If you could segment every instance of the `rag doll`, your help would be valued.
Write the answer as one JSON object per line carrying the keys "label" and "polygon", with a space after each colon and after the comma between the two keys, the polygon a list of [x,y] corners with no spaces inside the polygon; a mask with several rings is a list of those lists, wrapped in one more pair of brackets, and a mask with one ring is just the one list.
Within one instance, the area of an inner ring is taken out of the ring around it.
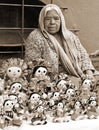
{"label": "rag doll", "polygon": [[57,105],[55,111],[54,109],[53,117],[54,115],[53,121],[54,123],[59,122],[63,122],[64,116],[65,115],[64,110],[64,106],[62,102],[59,102]]}
{"label": "rag doll", "polygon": [[29,85],[31,90],[33,90],[35,92],[41,92],[39,91],[44,92],[44,86],[50,83],[50,77],[48,75],[48,68],[47,70],[46,66],[35,66],[33,70],[32,77],[30,80],[30,84]]}
{"label": "rag doll", "polygon": [[25,90],[27,88],[27,84],[28,84],[26,77],[27,73],[28,75],[27,70],[27,65],[23,59],[17,58],[10,58],[6,60],[5,60],[2,65],[1,69],[1,73],[5,74],[4,75],[4,78],[6,82],[5,83],[5,88],[8,89],[9,89],[10,85],[14,82],[18,82],[22,83],[22,84]]}
{"label": "rag doll", "polygon": [[97,118],[99,113],[98,113],[97,109],[98,111],[97,101],[95,100],[90,100],[88,104],[87,111],[88,120],[89,119],[96,119]]}
{"label": "rag doll", "polygon": [[6,99],[3,104],[3,108],[4,112],[3,116],[4,120],[4,126],[8,126],[11,125],[9,126],[14,125],[20,126],[22,123],[22,121],[19,117],[18,119],[17,112],[16,114],[13,110],[13,107],[14,105],[12,100],[8,99]]}
{"label": "rag doll", "polygon": [[43,125],[47,123],[47,120],[45,119],[47,119],[44,108],[41,104],[40,106],[38,106],[33,115],[31,121],[32,125]]}
{"label": "rag doll", "polygon": [[66,91],[65,98],[65,105],[66,103],[65,107],[65,111],[69,114],[70,114],[73,106],[76,99],[76,93],[75,89],[70,87],[70,89],[69,87]]}
{"label": "rag doll", "polygon": [[48,110],[50,110],[54,109],[57,104],[60,100],[60,93],[56,91],[57,92],[53,92],[51,98],[50,96],[50,100],[47,102],[47,106]]}
{"label": "rag doll", "polygon": [[83,108],[82,103],[78,100],[74,102],[73,111],[73,113],[71,115],[71,119],[74,120],[82,119],[83,115]]}
{"label": "rag doll", "polygon": [[26,112],[27,118],[31,118],[32,114],[34,113],[38,106],[42,104],[41,98],[39,94],[37,93],[31,93],[29,96],[28,103],[27,101],[28,110]]}
{"label": "rag doll", "polygon": [[17,116],[22,117],[24,114],[24,110],[19,102],[18,96],[14,94],[9,94],[8,97],[13,103],[13,109],[16,114],[17,112]]}

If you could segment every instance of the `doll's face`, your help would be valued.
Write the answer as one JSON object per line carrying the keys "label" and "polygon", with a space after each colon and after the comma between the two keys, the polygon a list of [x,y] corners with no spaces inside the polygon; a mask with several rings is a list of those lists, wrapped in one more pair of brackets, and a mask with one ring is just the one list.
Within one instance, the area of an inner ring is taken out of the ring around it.
{"label": "doll's face", "polygon": [[14,106],[18,101],[18,97],[15,95],[9,95],[9,98],[13,103]]}
{"label": "doll's face", "polygon": [[82,87],[86,87],[90,89],[91,85],[92,85],[92,81],[88,79],[87,79],[85,80],[84,80],[82,85],[84,86]]}
{"label": "doll's face", "polygon": [[88,99],[91,100],[96,100],[96,96],[92,96]]}
{"label": "doll's face", "polygon": [[96,107],[96,103],[97,104],[95,100],[92,100],[90,104],[90,106],[94,107],[95,105]]}
{"label": "doll's face", "polygon": [[6,74],[7,72],[7,76],[11,79],[15,78],[19,78],[20,77],[22,73],[22,69],[18,67],[14,66],[15,67],[10,67],[8,68]]}
{"label": "doll's face", "polygon": [[36,71],[34,75],[36,77],[44,77],[47,73],[47,69],[43,67],[39,67]]}
{"label": "doll's face", "polygon": [[22,84],[17,82],[15,83],[10,86],[10,90],[12,93],[16,93],[20,91],[22,87]]}
{"label": "doll's face", "polygon": [[69,96],[74,96],[75,94],[75,90],[71,88],[67,89],[66,95]]}
{"label": "doll's face", "polygon": [[73,107],[77,108],[81,107],[81,103],[78,101],[76,101],[75,104],[75,106]]}
{"label": "doll's face", "polygon": [[63,107],[63,103],[61,101],[59,104],[58,102],[57,108],[62,109]]}
{"label": "doll's face", "polygon": [[40,113],[44,111],[44,110],[43,106],[39,106],[37,109],[38,112]]}
{"label": "doll's face", "polygon": [[4,104],[4,109],[7,111],[11,111],[13,107],[14,103],[13,105],[13,101],[9,100],[7,100]]}
{"label": "doll's face", "polygon": [[36,94],[32,94],[30,98],[31,103],[32,102],[36,102],[34,101],[38,102],[40,99],[40,95],[35,93]]}
{"label": "doll's face", "polygon": [[59,92],[54,92],[53,99],[55,100],[59,99],[59,94],[60,96]]}
{"label": "doll's face", "polygon": [[66,84],[68,83],[64,80],[62,80],[57,84],[57,88],[60,90],[65,89],[67,88]]}

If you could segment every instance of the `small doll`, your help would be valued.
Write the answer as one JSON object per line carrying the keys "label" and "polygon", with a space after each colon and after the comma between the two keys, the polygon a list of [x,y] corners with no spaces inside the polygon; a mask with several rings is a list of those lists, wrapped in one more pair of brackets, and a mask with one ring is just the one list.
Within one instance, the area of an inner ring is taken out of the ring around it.
{"label": "small doll", "polygon": [[22,117],[24,113],[24,109],[22,107],[19,103],[18,98],[18,96],[14,94],[9,94],[8,97],[13,103],[13,109],[16,114],[17,112],[17,116]]}
{"label": "small doll", "polygon": [[45,114],[44,107],[41,105],[37,107],[36,111],[35,111],[31,120],[32,125],[43,125],[47,123],[46,119],[47,119],[46,115]]}
{"label": "small doll", "polygon": [[89,100],[88,106],[87,109],[87,113],[88,119],[96,119],[99,113],[97,112],[98,106],[97,105],[97,101],[95,100]]}
{"label": "small doll", "polygon": [[44,86],[50,83],[50,77],[48,75],[48,68],[47,70],[46,66],[35,66],[33,70],[32,77],[30,81],[30,90],[32,87],[35,92],[44,91]]}
{"label": "small doll", "polygon": [[53,114],[54,116],[53,121],[54,123],[59,122],[63,122],[64,114],[65,116],[64,110],[64,106],[62,102],[59,102],[56,107],[56,109],[55,109]]}
{"label": "small doll", "polygon": [[48,106],[49,110],[51,110],[55,108],[55,104],[56,106],[57,104],[60,100],[60,93],[58,92],[53,92],[53,93],[50,99],[47,103],[47,108]]}
{"label": "small doll", "polygon": [[31,114],[35,111],[38,106],[42,104],[42,102],[40,98],[41,98],[39,94],[37,93],[33,93],[29,96],[28,105],[28,110],[30,115],[33,115]]}
{"label": "small doll", "polygon": [[65,108],[65,110],[69,115],[71,111],[75,100],[76,100],[76,93],[74,88],[69,88],[66,90],[65,99],[65,105],[66,103]]}
{"label": "small doll", "polygon": [[86,110],[86,106],[88,102],[88,100],[92,93],[91,90],[92,83],[91,80],[87,79],[86,78],[83,82],[82,80],[81,90],[80,88],[81,94],[80,92],[80,97],[82,104]]}
{"label": "small doll", "polygon": [[17,58],[10,58],[6,60],[5,60],[2,65],[1,70],[1,71],[4,75],[4,78],[6,82],[5,86],[7,90],[8,88],[9,90],[10,85],[14,82],[18,82],[23,83],[21,84],[25,87],[27,87],[28,82],[27,81],[26,77],[27,71],[27,65],[23,59]]}
{"label": "small doll", "polygon": [[3,114],[4,120],[4,124],[5,126],[14,125],[20,126],[22,123],[21,119],[17,117],[17,115],[18,114],[14,113],[13,109],[13,105],[14,105],[12,101],[13,100],[7,99],[4,101],[3,107],[4,111],[4,116]]}
{"label": "small doll", "polygon": [[80,119],[83,115],[83,108],[82,103],[78,100],[74,102],[73,111],[72,116],[71,114],[71,119],[74,120]]}

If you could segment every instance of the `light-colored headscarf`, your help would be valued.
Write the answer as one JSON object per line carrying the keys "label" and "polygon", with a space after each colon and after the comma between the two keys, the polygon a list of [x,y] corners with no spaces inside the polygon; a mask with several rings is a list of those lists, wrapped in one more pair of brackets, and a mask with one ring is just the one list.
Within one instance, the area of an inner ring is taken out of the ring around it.
{"label": "light-colored headscarf", "polygon": [[[83,73],[79,66],[77,58],[75,51],[75,47],[73,37],[75,37],[75,35],[66,28],[65,21],[63,14],[60,8],[56,5],[52,4],[49,4],[44,7],[43,8],[40,13],[39,18],[39,27],[41,30],[41,31],[45,37],[49,39],[54,46],[56,50],[56,51],[59,55],[62,62],[64,66],[66,71],[71,75],[78,76],[76,77],[81,77],[82,73]],[[46,15],[46,13],[50,10],[55,10],[58,14],[60,16],[61,24],[61,30],[60,30],[62,35],[63,41],[64,49],[61,47],[59,43],[54,36],[50,34],[45,30],[44,25],[44,18]]]}

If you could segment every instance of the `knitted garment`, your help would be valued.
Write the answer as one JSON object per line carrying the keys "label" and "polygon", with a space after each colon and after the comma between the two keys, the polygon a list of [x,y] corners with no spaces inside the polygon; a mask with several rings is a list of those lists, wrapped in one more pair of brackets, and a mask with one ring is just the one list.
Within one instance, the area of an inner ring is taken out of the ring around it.
{"label": "knitted garment", "polygon": [[[39,29],[35,29],[35,30],[31,32],[26,41],[25,46],[25,60],[28,61],[34,61],[36,59],[40,59],[40,58],[44,59],[50,63],[52,67],[52,72],[55,73],[61,72],[61,70],[65,71],[65,70],[59,59],[59,57],[50,41],[44,37]],[[88,55],[86,51],[81,44],[78,38],[77,37],[77,42],[75,42],[76,49],[75,52],[77,56],[79,65],[81,69],[83,72],[88,69],[94,70],[94,68]]]}

